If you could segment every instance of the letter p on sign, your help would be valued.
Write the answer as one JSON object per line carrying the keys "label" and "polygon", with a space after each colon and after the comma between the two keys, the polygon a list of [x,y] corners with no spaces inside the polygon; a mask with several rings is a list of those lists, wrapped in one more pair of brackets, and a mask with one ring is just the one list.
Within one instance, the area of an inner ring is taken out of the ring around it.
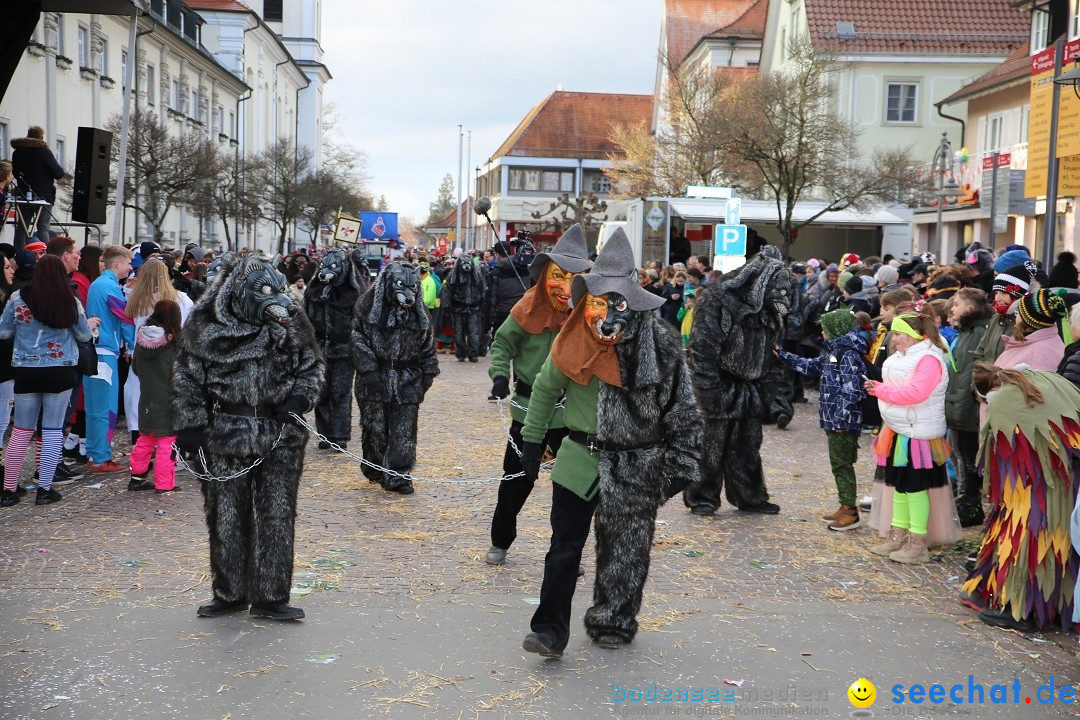
{"label": "letter p on sign", "polygon": [[746,249],[747,229],[746,225],[718,225],[716,228],[715,253],[719,255],[745,255]]}

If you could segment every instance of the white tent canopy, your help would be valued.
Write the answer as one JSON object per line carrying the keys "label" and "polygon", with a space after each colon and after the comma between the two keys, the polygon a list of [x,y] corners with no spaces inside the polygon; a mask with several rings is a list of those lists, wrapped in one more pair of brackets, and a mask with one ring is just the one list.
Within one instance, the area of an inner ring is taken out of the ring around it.
{"label": "white tent canopy", "polygon": [[[823,213],[813,221],[815,225],[849,225],[866,226],[907,225],[911,220],[897,213],[909,213],[906,209],[899,208],[895,211],[881,208],[865,214],[849,210]],[[710,224],[724,222],[727,201],[723,199],[687,199],[671,199],[670,204],[671,210],[686,221]],[[742,199],[740,221],[744,224],[776,224],[778,219],[776,203],[771,201]],[[792,218],[795,223],[802,223],[820,213],[826,204],[819,202],[805,201],[797,204]]]}

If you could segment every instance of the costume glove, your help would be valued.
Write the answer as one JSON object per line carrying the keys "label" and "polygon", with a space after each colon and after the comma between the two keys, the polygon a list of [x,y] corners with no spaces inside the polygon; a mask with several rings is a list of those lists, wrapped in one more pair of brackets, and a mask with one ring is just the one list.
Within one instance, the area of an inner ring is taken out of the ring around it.
{"label": "costume glove", "polygon": [[505,399],[510,395],[508,378],[499,376],[494,379],[492,389],[490,394],[496,398],[501,399]]}
{"label": "costume glove", "polygon": [[536,481],[538,477],[540,467],[543,453],[544,445],[536,443],[524,442],[522,448],[521,463],[525,479],[531,481]]}
{"label": "costume glove", "polygon": [[292,413],[300,415],[308,409],[308,402],[299,396],[290,396],[285,402],[275,407],[274,412],[274,418],[279,422],[283,423],[292,419],[290,415]]}
{"label": "costume glove", "polygon": [[194,428],[189,428],[179,431],[174,442],[178,450],[185,455],[193,455],[197,453],[198,449],[204,445],[205,439],[205,427],[196,427]]}

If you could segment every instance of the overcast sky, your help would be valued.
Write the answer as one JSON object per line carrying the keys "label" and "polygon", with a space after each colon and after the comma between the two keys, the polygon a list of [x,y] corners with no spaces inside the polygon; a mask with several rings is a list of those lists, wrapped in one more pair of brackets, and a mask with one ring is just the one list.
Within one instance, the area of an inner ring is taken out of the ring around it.
{"label": "overcast sky", "polygon": [[337,106],[345,139],[367,153],[371,192],[385,195],[391,209],[422,223],[446,172],[458,180],[458,123],[472,132],[471,168],[484,164],[530,109],[560,85],[567,91],[651,94],[653,86],[663,0],[590,0],[496,1],[394,0],[390,2],[324,1],[322,35],[325,61],[333,77],[326,90],[326,99]]}

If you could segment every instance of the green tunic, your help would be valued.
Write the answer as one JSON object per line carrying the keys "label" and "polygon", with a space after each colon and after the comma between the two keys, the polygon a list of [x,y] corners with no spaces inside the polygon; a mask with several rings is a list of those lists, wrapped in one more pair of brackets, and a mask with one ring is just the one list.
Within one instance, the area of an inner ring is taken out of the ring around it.
{"label": "green tunic", "polygon": [[[525,418],[522,436],[526,442],[539,444],[543,442],[558,399],[565,393],[565,426],[572,430],[594,435],[597,430],[597,406],[600,381],[593,377],[587,386],[571,380],[554,365],[549,356],[533,382],[532,402]],[[551,476],[551,480],[586,500],[591,500],[598,492],[598,455],[591,452],[584,446],[567,439],[560,447]]]}
{"label": "green tunic", "polygon": [[[533,385],[536,377],[549,354],[551,347],[558,333],[545,328],[538,334],[527,333],[512,316],[508,316],[496,333],[489,352],[490,356],[489,377],[493,380],[498,377],[505,377],[511,380],[510,366],[513,361],[513,375],[526,383]],[[553,412],[548,428],[564,428],[563,410],[559,408]],[[524,423],[526,412],[511,405],[510,412],[513,419],[520,423]],[[529,407],[529,398],[514,393],[512,401],[525,408]]]}

